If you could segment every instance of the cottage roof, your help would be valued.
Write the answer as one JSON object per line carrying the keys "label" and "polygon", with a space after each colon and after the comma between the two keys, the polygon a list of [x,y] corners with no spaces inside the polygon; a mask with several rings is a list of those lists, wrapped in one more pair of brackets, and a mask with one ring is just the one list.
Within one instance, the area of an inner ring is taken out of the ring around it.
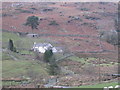
{"label": "cottage roof", "polygon": [[38,43],[33,45],[35,46],[33,47],[49,47],[47,46],[52,47],[54,47],[49,43]]}

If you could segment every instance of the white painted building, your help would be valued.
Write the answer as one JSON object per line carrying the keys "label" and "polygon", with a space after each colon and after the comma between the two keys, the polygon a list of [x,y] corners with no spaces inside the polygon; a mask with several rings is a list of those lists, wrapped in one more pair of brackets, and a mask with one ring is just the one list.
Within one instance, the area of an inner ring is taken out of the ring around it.
{"label": "white painted building", "polygon": [[38,43],[34,42],[34,44],[32,48],[33,51],[38,51],[40,53],[45,53],[45,51],[51,48],[53,52],[54,53],[59,52],[63,52],[61,51],[63,50],[58,47],[54,47],[49,43]]}

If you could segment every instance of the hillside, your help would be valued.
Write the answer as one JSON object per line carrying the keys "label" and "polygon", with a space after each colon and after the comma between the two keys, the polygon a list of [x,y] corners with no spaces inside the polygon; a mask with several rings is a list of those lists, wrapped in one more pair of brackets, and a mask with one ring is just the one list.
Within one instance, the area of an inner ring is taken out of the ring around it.
{"label": "hillside", "polygon": [[[118,50],[116,42],[117,36],[116,22],[115,21],[117,17],[117,11],[118,13],[117,7],[118,7],[117,3],[107,2],[96,2],[92,3],[88,2],[84,3],[85,2],[66,2],[62,3],[62,2],[58,3],[50,2],[52,3],[42,2],[33,3],[27,2],[20,2],[22,3],[14,2],[3,2],[2,9],[1,17],[2,21],[2,48],[3,76],[3,86],[8,87],[36,87],[36,85],[40,84],[40,87],[58,86],[69,87],[78,87],[84,85],[91,85],[102,82],[117,82],[118,78],[110,75],[118,73]],[[32,46],[33,47],[34,42],[39,43],[49,43],[54,46],[62,49],[64,51],[61,53],[54,53],[56,62],[60,69],[60,74],[54,76],[49,74],[50,65],[43,60],[43,54],[31,51]],[[30,16],[35,16],[39,18],[39,24],[38,29],[32,30],[29,26],[25,26],[26,19]],[[15,47],[17,51],[15,52],[8,50],[8,45],[9,39],[12,39]],[[31,37],[30,34],[36,34],[38,37]],[[25,81],[22,79],[29,79],[30,80]],[[21,79],[18,81],[15,79]],[[21,85],[25,83],[25,86]],[[13,85],[9,84],[12,83]]]}
{"label": "hillside", "polygon": [[[34,15],[39,17],[40,19],[41,17],[39,28],[38,26],[38,30],[34,30],[34,33],[41,34],[39,35],[44,35],[44,34],[49,36],[49,38],[54,39],[54,41],[64,42],[68,44],[70,48],[71,49],[76,51],[79,50],[84,51],[82,50],[94,51],[92,50],[100,51],[101,49],[99,43],[100,45],[99,39],[98,41],[99,33],[102,31],[106,31],[115,30],[114,24],[114,20],[116,16],[117,10],[117,4],[113,3],[88,3],[43,3],[23,3],[19,4],[22,6],[17,6],[17,3],[11,3],[8,5],[3,3],[3,10],[2,15],[3,13],[2,21],[3,19],[2,28],[5,30],[19,32],[25,32],[32,33],[32,32],[31,28],[23,25],[26,21],[27,17],[30,16]],[[108,43],[104,42],[101,42],[101,45],[103,45],[103,49],[112,50],[114,50],[114,47]],[[50,21],[57,21],[55,22],[59,25],[48,25],[52,22]],[[52,11],[43,11],[46,10],[49,9]],[[33,9],[30,8],[35,8],[35,10]],[[46,5],[45,7],[43,6]],[[53,34],[54,32],[54,36]]]}

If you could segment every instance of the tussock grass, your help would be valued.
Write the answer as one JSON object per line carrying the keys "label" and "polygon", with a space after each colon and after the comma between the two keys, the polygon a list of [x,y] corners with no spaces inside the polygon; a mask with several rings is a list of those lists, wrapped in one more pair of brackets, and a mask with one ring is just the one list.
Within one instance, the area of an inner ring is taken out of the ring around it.
{"label": "tussock grass", "polygon": [[116,87],[115,86],[119,84],[116,82],[111,82],[107,83],[104,83],[92,85],[82,86],[76,88],[102,88],[110,86]]}
{"label": "tussock grass", "polygon": [[43,63],[38,63],[38,61],[22,60],[18,61],[10,60],[3,60],[2,63],[2,71],[3,69],[2,74],[3,78],[19,77],[24,76],[31,77],[32,78],[31,74],[32,75],[34,76],[32,77],[39,76],[42,74],[45,76],[48,75],[47,70],[46,68],[45,70],[45,64]]}

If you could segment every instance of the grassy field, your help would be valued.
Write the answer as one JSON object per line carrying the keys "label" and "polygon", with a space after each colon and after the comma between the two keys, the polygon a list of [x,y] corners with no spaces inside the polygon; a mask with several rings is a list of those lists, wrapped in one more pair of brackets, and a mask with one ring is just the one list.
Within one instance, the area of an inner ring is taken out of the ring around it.
{"label": "grassy field", "polygon": [[70,56],[72,57],[67,58],[71,60],[80,62],[87,65],[87,64],[91,64],[87,61],[93,60],[96,60],[96,58],[88,57],[87,59],[85,58],[81,58],[77,56]]}
{"label": "grassy field", "polygon": [[[5,60],[10,60],[15,59],[10,56],[12,56],[19,60],[28,60],[28,57],[23,56],[26,55],[30,55],[34,57],[34,53],[33,52],[29,52],[29,51],[32,47],[34,42],[40,43],[45,42],[45,39],[43,38],[36,38],[22,37],[14,33],[6,32],[2,32],[2,47],[5,51],[2,52],[2,59]],[[14,45],[19,53],[10,52],[7,50],[6,50],[8,47],[9,39],[13,40]]]}
{"label": "grassy field", "polygon": [[[47,67],[49,67],[49,66],[42,62],[37,63],[39,62],[36,60],[33,61],[34,58],[35,60],[35,54],[31,52],[30,53],[28,49],[31,49],[33,45],[34,42],[39,43],[43,43],[48,41],[45,41],[50,39],[44,38],[36,38],[22,37],[16,34],[7,32],[3,32],[2,35],[2,45],[3,43],[2,47],[4,51],[2,53],[2,74],[3,78],[12,78],[12,77],[16,78],[25,76],[26,77],[31,78],[42,77],[40,76],[48,77],[49,75]],[[96,60],[96,58],[90,58],[92,57],[88,58],[88,59],[76,56],[70,56],[72,57],[68,57],[67,59],[79,62],[86,64],[84,65],[91,64],[87,61],[93,60]],[[108,86],[113,85],[113,86],[117,84],[118,83],[111,83],[107,84],[108,83],[104,84],[100,84],[87,86],[76,87],[79,88],[101,88],[108,85]],[[8,46],[9,39],[12,39],[14,43],[14,45],[18,50],[19,53],[12,52],[6,49]],[[58,59],[64,56],[62,55],[64,54],[56,54],[56,58]],[[8,85],[12,82],[6,82],[8,83],[3,83],[6,85]],[[27,48],[23,50],[21,49],[20,51],[20,48]],[[15,83],[13,82],[14,84],[18,84],[20,83]],[[16,58],[17,60],[13,59]],[[26,54],[24,55],[21,54]]]}
{"label": "grassy field", "polygon": [[2,85],[5,86],[18,85],[20,85],[22,83],[20,82],[8,81],[6,82],[2,82]]}
{"label": "grassy field", "polygon": [[3,69],[2,74],[3,78],[7,78],[16,77],[25,76],[30,77],[32,74],[33,76],[36,75],[40,76],[41,74],[46,75],[48,75],[47,70],[45,67],[46,65],[43,63],[38,63],[38,61],[23,60],[18,61],[10,60],[3,60],[2,63],[2,71]]}
{"label": "grassy field", "polygon": [[116,87],[114,86],[118,85],[118,82],[111,82],[109,83],[104,83],[92,85],[82,86],[76,88],[102,88],[110,86]]}
{"label": "grassy field", "polygon": [[70,56],[72,57],[67,58],[71,60],[76,61],[87,64],[89,63],[85,61],[85,58],[80,58],[76,56]]}
{"label": "grassy field", "polygon": [[43,38],[32,38],[26,37],[22,37],[14,33],[6,32],[2,32],[2,38],[3,46],[1,47],[5,48],[9,47],[8,46],[9,39],[13,40],[14,44],[16,48],[28,48],[28,49],[32,47],[34,42],[41,43],[41,42],[45,42],[45,39]]}

